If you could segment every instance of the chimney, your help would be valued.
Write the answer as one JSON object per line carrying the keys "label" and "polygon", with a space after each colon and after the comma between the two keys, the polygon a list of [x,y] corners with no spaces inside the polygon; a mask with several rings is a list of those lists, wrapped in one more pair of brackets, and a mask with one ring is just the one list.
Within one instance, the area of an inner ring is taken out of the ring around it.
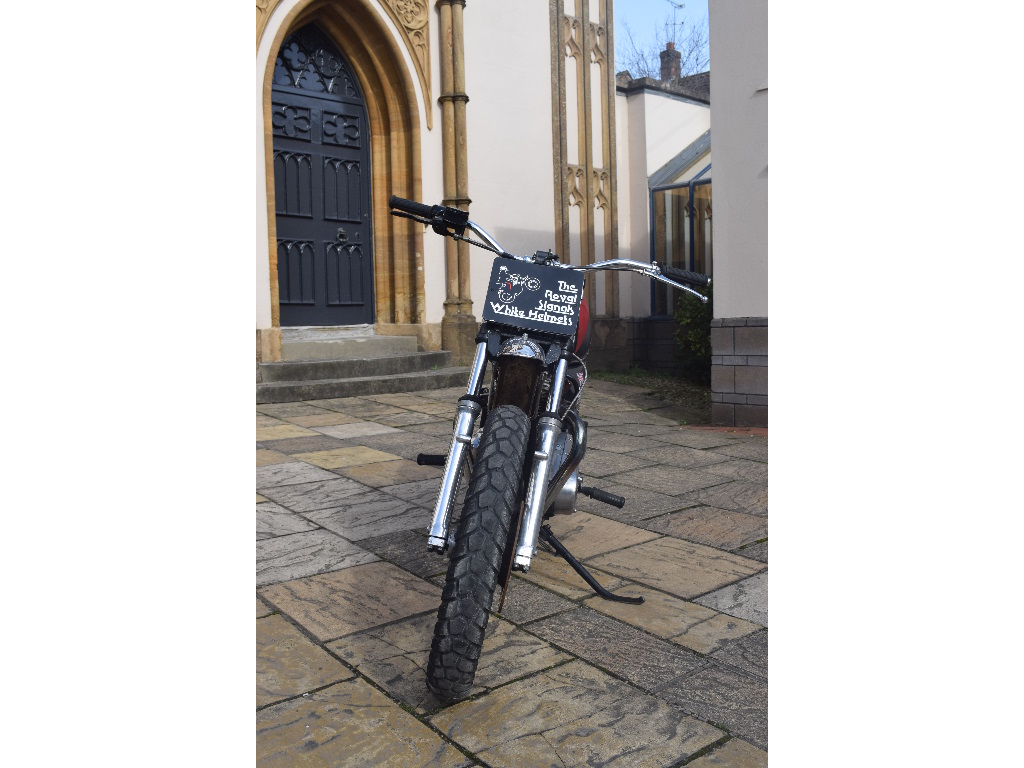
{"label": "chimney", "polygon": [[666,50],[660,53],[661,67],[661,80],[666,82],[675,80],[680,77],[681,65],[681,53],[675,50],[673,41],[666,44]]}

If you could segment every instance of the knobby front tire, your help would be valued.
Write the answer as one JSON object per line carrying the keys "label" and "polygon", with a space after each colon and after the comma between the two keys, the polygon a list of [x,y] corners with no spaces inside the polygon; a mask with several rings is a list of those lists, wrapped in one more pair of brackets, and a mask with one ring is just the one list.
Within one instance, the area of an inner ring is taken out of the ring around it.
{"label": "knobby front tire", "polygon": [[519,511],[521,484],[530,433],[530,419],[516,406],[502,405],[490,412],[484,427],[458,527],[434,632],[427,670],[427,687],[441,699],[449,701],[464,697],[472,688],[510,528]]}

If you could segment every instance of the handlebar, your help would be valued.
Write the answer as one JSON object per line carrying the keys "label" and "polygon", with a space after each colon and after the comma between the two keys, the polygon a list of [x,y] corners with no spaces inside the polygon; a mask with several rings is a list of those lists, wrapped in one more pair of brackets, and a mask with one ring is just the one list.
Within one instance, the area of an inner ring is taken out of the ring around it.
{"label": "handlebar", "polygon": [[662,266],[661,271],[662,275],[676,282],[687,284],[699,289],[707,289],[711,284],[711,277],[698,273],[669,266]]}
{"label": "handlebar", "polygon": [[[431,206],[392,195],[389,200],[392,215],[406,217],[430,226],[437,234],[468,242],[493,252],[502,257],[525,261],[534,261],[531,257],[516,256],[507,252],[481,227],[468,219],[468,211],[441,205]],[[659,267],[656,263],[643,263],[626,259],[616,259],[577,267],[567,264],[559,264],[555,261],[554,266],[582,271],[619,269],[637,272],[690,293],[705,302],[707,298],[687,286],[706,289],[712,284],[709,276],[668,266]],[[485,240],[487,244],[477,242],[464,236],[467,228]]]}
{"label": "handlebar", "polygon": [[443,211],[443,206],[432,206],[424,204],[392,195],[389,200],[389,207],[422,218],[433,219]]}

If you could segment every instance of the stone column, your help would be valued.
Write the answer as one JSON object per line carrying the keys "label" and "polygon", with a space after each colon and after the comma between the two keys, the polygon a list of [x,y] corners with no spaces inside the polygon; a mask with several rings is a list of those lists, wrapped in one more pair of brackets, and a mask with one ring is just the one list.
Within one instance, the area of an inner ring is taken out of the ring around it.
{"label": "stone column", "polygon": [[[465,66],[463,42],[463,12],[466,0],[437,0],[436,5],[439,11],[441,43],[440,47],[442,128],[444,204],[466,210],[471,202],[468,192],[468,164],[466,134],[466,105],[469,99],[465,92]],[[452,352],[454,365],[468,365],[472,360],[478,323],[472,312],[469,244],[448,239],[445,244],[446,286],[445,312],[441,324],[442,348]]]}

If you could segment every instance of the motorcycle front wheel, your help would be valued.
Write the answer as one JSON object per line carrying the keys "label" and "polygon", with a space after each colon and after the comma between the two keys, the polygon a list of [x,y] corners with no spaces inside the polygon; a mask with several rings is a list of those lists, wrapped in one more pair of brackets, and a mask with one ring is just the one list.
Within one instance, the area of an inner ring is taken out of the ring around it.
{"label": "motorcycle front wheel", "polygon": [[449,701],[467,696],[473,685],[492,602],[509,537],[509,529],[519,514],[522,480],[530,432],[530,420],[519,407],[504,404],[491,411],[484,426],[452,552],[434,633],[427,671],[427,687],[439,698]]}

